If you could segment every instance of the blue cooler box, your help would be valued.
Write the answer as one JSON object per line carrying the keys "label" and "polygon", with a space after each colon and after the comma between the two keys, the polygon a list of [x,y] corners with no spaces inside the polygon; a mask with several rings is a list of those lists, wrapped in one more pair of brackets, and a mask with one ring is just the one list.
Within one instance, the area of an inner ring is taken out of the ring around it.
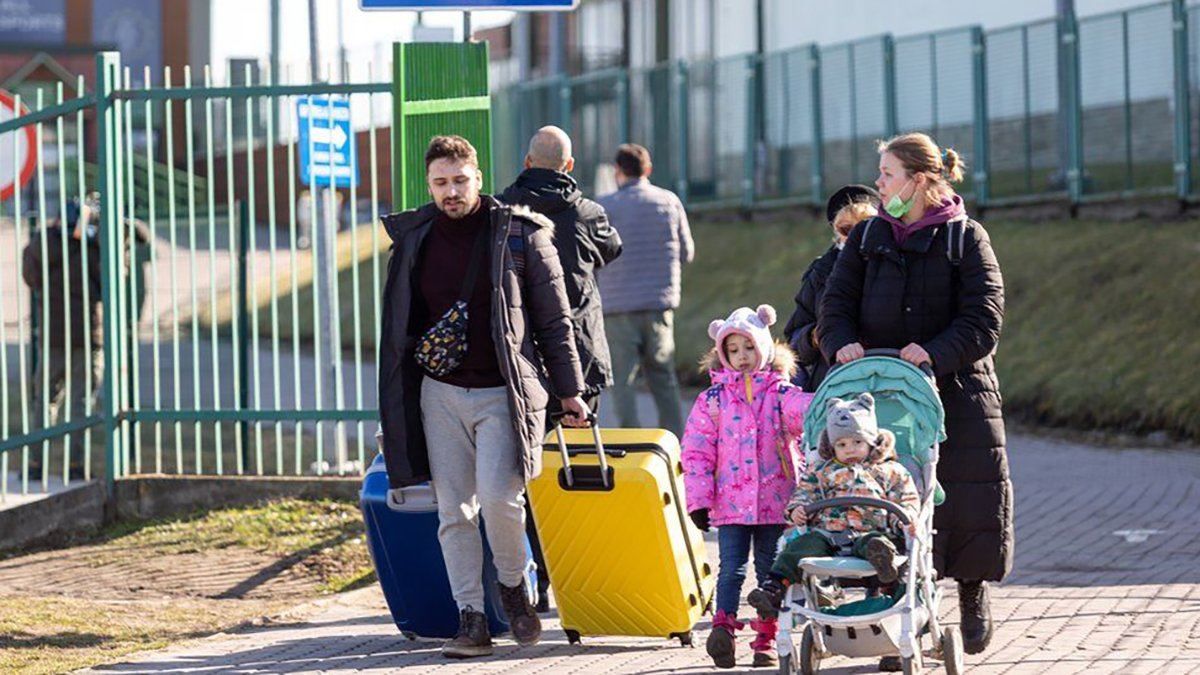
{"label": "blue cooler box", "polygon": [[[389,499],[388,481],[383,456],[378,454],[365,474],[360,500],[366,526],[367,542],[386,601],[397,626],[406,637],[449,638],[457,634],[460,614],[452,595],[437,534],[439,523],[433,489],[428,483],[402,489],[400,498]],[[508,632],[509,626],[502,613],[497,580],[492,555],[485,536],[483,580],[485,592],[485,610],[493,637]],[[536,594],[536,568],[532,562],[532,554],[526,541],[530,563],[526,587]]]}

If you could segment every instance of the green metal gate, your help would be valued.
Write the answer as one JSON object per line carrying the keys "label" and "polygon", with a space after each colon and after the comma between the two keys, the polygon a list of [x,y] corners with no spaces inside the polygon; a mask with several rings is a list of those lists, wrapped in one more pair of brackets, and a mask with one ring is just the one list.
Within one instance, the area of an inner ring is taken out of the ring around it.
{"label": "green metal gate", "polygon": [[[64,101],[61,85],[53,102],[39,95],[30,112],[0,124],[0,138],[33,132],[39,148],[58,146],[55,153],[40,152],[35,181],[0,207],[0,248],[10,251],[11,269],[0,270],[0,407],[0,499],[46,493],[102,475],[107,483],[137,473],[244,475],[359,473],[375,444],[377,335],[388,240],[379,223],[383,212],[425,201],[423,154],[429,135],[459,132],[477,144],[489,177],[491,149],[486,45],[398,45],[394,80],[376,80],[369,67],[360,83],[343,74],[338,83],[293,83],[287,73],[254,80],[253,73],[163,72],[156,87],[149,71],[134,75],[113,52],[98,55],[94,90]],[[300,184],[297,101],[313,95],[346,98],[357,124],[345,148],[353,148],[361,178],[347,187],[323,193]],[[98,301],[102,308],[102,344],[91,344],[91,332],[37,330],[56,316],[71,318]],[[53,237],[75,203],[97,203],[91,238]],[[31,254],[49,265],[51,245],[60,248],[62,277],[42,274],[31,290],[22,275],[21,256],[32,242]],[[35,365],[37,359],[66,370],[64,399],[85,401],[79,411],[67,406],[51,420],[53,374]],[[341,337],[330,353],[322,353],[322,282],[335,289],[329,298]],[[311,232],[323,218],[336,219],[337,231],[326,251]],[[98,267],[71,278],[69,262],[81,256],[91,253]],[[54,351],[50,333],[64,332],[68,344]],[[393,115],[401,122],[399,135],[389,129]],[[79,291],[93,296],[69,306]],[[444,78],[447,67],[462,77]],[[47,156],[60,159],[47,169]]]}

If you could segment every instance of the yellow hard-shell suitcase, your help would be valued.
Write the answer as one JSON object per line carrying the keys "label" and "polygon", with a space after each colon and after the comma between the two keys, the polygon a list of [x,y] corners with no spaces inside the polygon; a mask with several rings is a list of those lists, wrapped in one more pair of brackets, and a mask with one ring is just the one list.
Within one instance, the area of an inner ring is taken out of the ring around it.
{"label": "yellow hard-shell suitcase", "polygon": [[684,646],[692,644],[692,629],[703,613],[710,610],[716,580],[706,555],[703,537],[687,515],[679,441],[669,431],[645,429],[590,429],[556,429],[543,452],[544,470],[529,486],[530,500],[563,627],[571,643],[578,643],[583,635],[655,636],[679,639]]}

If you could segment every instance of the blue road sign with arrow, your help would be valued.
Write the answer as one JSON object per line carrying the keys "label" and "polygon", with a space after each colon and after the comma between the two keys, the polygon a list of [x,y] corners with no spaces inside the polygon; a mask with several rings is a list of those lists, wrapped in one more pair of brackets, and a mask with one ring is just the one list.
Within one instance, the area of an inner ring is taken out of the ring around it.
{"label": "blue road sign with arrow", "polygon": [[296,103],[299,122],[300,177],[303,184],[311,186],[348,188],[359,183],[355,138],[351,124],[350,100],[346,97],[323,95],[301,96]]}

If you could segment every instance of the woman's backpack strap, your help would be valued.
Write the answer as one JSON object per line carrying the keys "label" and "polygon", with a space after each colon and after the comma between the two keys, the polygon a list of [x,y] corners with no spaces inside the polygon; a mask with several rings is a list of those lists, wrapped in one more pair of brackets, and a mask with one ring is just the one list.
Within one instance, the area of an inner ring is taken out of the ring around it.
{"label": "woman's backpack strap", "polygon": [[867,242],[873,223],[879,218],[873,217],[868,219],[863,227],[862,236],[859,243],[859,252],[864,261],[868,259],[869,255],[868,254]]}
{"label": "woman's backpack strap", "polygon": [[956,268],[959,266],[963,257],[965,246],[965,231],[968,220],[966,216],[947,222],[947,235],[946,239],[947,247],[946,252],[947,258],[952,266]]}

